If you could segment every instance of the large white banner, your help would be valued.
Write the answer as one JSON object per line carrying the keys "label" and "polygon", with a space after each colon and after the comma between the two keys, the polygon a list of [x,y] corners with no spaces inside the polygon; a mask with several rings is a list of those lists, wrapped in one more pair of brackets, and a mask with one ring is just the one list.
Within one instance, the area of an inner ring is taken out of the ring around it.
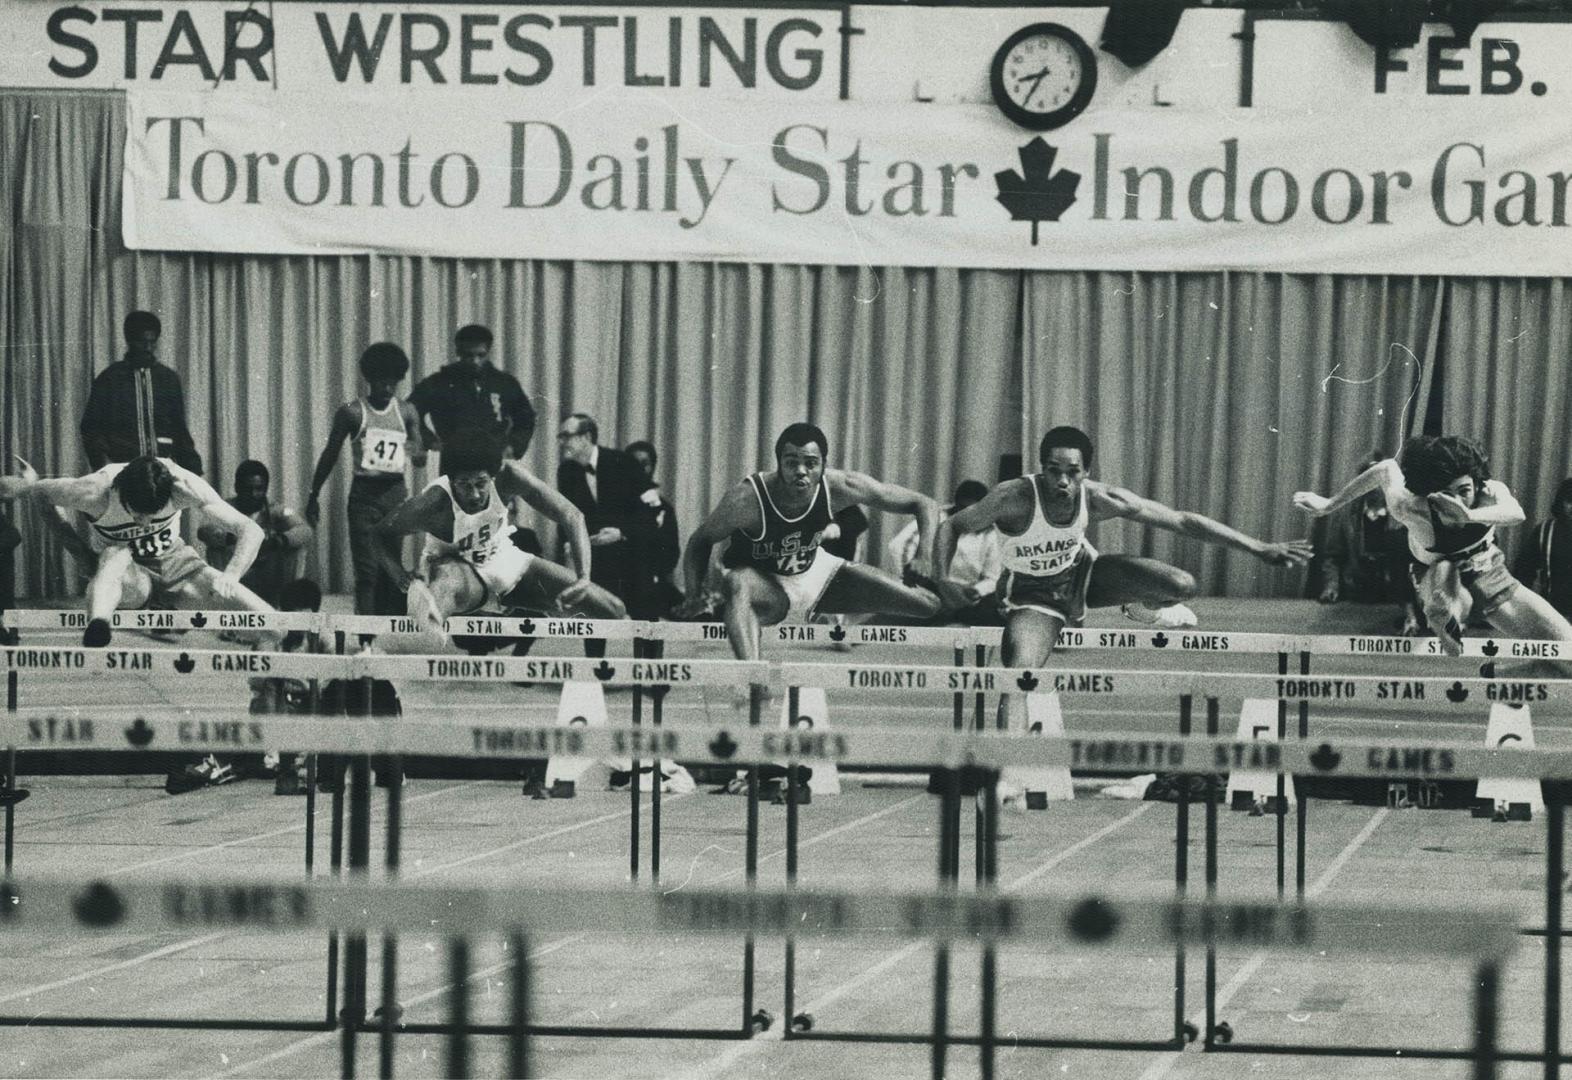
{"label": "large white banner", "polygon": [[1473,128],[1396,110],[1365,116],[1261,110],[1094,110],[1043,138],[1019,131],[988,107],[937,104],[892,110],[888,105],[727,99],[716,95],[592,93],[556,109],[532,109],[508,98],[426,92],[415,107],[371,96],[312,97],[134,91],[129,92],[124,234],[130,247],[267,253],[390,252],[458,256],[632,260],[702,260],[1096,269],[1256,269],[1286,271],[1561,276],[1572,274],[1568,236],[1572,122],[1498,121]]}

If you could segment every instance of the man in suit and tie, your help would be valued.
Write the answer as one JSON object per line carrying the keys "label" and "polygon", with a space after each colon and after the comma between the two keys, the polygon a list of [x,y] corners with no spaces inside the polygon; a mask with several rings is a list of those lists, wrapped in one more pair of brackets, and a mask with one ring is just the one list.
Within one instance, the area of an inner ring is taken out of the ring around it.
{"label": "man in suit and tie", "polygon": [[[560,459],[556,482],[560,493],[583,513],[593,552],[591,579],[629,605],[635,601],[639,582],[638,561],[646,557],[654,537],[654,513],[660,502],[657,488],[631,455],[612,447],[599,446],[597,421],[585,413],[572,413],[562,421],[557,436]],[[605,641],[586,642],[586,655],[604,656]]]}

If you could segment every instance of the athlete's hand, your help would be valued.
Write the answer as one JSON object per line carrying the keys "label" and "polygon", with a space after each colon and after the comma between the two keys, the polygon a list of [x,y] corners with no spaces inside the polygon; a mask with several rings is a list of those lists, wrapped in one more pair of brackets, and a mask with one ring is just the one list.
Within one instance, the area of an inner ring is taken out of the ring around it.
{"label": "athlete's hand", "polygon": [[930,579],[934,577],[931,558],[918,555],[907,563],[904,572],[919,579]]}
{"label": "athlete's hand", "polygon": [[577,606],[582,602],[592,583],[588,577],[579,577],[559,593],[556,600],[558,610],[565,611]]}
{"label": "athlete's hand", "polygon": [[1458,498],[1446,492],[1434,492],[1427,497],[1428,504],[1435,519],[1441,524],[1447,526],[1458,526],[1468,523],[1471,519],[1469,510]]}
{"label": "athlete's hand", "polygon": [[614,527],[604,527],[590,536],[590,542],[592,546],[602,546],[619,542],[624,538],[622,532]]}
{"label": "athlete's hand", "polygon": [[647,506],[652,509],[660,509],[661,497],[658,487],[652,487],[640,494],[640,500]]}
{"label": "athlete's hand", "polygon": [[1322,589],[1317,602],[1324,604],[1334,604],[1339,602],[1340,596],[1339,588],[1337,585],[1329,584]]}
{"label": "athlete's hand", "polygon": [[38,472],[24,459],[17,455],[14,457],[20,468],[19,475],[21,478],[29,483],[36,483],[40,478]]}
{"label": "athlete's hand", "polygon": [[672,609],[671,615],[674,620],[683,621],[691,620],[705,610],[705,599],[702,590],[695,590]]}
{"label": "athlete's hand", "polygon": [[233,600],[239,597],[240,591],[243,587],[239,576],[228,572],[224,572],[217,575],[213,581],[213,592],[217,597],[228,600]]}
{"label": "athlete's hand", "polygon": [[1326,515],[1332,499],[1314,492],[1300,491],[1293,494],[1293,502],[1296,508],[1317,517]]}
{"label": "athlete's hand", "polygon": [[821,533],[821,540],[833,540],[838,539],[841,535],[841,530],[839,524],[832,521],[825,528]]}
{"label": "athlete's hand", "polygon": [[956,611],[969,606],[976,600],[976,590],[948,580],[936,582],[938,594],[945,611]]}
{"label": "athlete's hand", "polygon": [[306,505],[304,511],[304,516],[308,524],[316,528],[319,522],[320,514],[320,505],[317,496],[312,496]]}
{"label": "athlete's hand", "polygon": [[1314,555],[1313,545],[1307,540],[1302,539],[1293,541],[1264,544],[1256,554],[1262,561],[1279,566],[1299,566],[1306,565]]}

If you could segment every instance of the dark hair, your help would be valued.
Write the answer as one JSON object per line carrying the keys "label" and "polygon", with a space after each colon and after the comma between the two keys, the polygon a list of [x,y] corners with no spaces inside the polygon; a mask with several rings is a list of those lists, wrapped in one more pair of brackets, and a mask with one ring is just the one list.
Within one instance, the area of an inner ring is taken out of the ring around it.
{"label": "dark hair", "polygon": [[483,344],[488,346],[492,344],[494,339],[492,333],[487,327],[477,324],[471,324],[461,327],[455,334],[455,345],[462,346],[469,344]]}
{"label": "dark hair", "polygon": [[1409,438],[1399,452],[1398,463],[1404,475],[1406,487],[1415,495],[1423,497],[1443,490],[1459,477],[1470,476],[1478,486],[1490,478],[1488,458],[1476,442],[1460,436],[1421,436]]}
{"label": "dark hair", "polygon": [[322,601],[322,593],[320,587],[312,579],[300,578],[286,584],[280,592],[280,609],[288,611],[319,611]]}
{"label": "dark hair", "polygon": [[566,419],[578,421],[580,432],[589,436],[591,442],[598,445],[598,426],[594,418],[584,413],[576,412],[569,415]]}
{"label": "dark hair", "polygon": [[653,443],[647,440],[638,440],[628,444],[623,451],[631,455],[639,453],[648,454],[652,468],[658,464],[658,455]]}
{"label": "dark hair", "polygon": [[775,455],[778,462],[785,445],[790,444],[800,448],[816,442],[819,446],[822,456],[827,459],[829,455],[828,441],[823,431],[814,424],[807,422],[797,422],[789,425],[782,431],[775,444]]}
{"label": "dark hair", "polygon": [[112,481],[112,487],[119,493],[122,503],[132,512],[144,514],[158,513],[167,506],[173,494],[174,478],[169,469],[156,457],[145,455],[129,461]]}
{"label": "dark hair", "polygon": [[123,324],[123,331],[125,338],[129,341],[133,334],[145,330],[150,330],[156,335],[161,335],[161,323],[156,315],[147,311],[137,310],[129,313],[125,318]]}
{"label": "dark hair", "polygon": [[980,481],[973,479],[969,479],[961,482],[954,491],[953,503],[958,505],[964,502],[969,503],[978,502],[988,494],[988,487]]}
{"label": "dark hair", "polygon": [[1039,446],[1039,461],[1046,466],[1051,449],[1059,448],[1076,449],[1081,453],[1083,466],[1087,469],[1091,468],[1094,451],[1093,443],[1089,436],[1080,429],[1069,426],[1056,426],[1045,433]]}
{"label": "dark hair", "polygon": [[441,463],[443,475],[448,476],[469,472],[484,472],[493,477],[501,471],[503,457],[502,444],[487,433],[473,429],[465,429],[451,433],[443,442],[441,452]]}
{"label": "dark hair", "polygon": [[1572,501],[1572,477],[1568,477],[1558,485],[1553,502],[1553,507],[1563,502]]}
{"label": "dark hair", "polygon": [[411,365],[408,356],[398,345],[390,342],[377,342],[364,349],[359,361],[359,371],[368,381],[386,379],[401,381],[407,374]]}
{"label": "dark hair", "polygon": [[270,472],[266,466],[259,461],[248,459],[240,463],[235,470],[234,481],[237,489],[248,476],[260,476],[266,486],[270,483]]}

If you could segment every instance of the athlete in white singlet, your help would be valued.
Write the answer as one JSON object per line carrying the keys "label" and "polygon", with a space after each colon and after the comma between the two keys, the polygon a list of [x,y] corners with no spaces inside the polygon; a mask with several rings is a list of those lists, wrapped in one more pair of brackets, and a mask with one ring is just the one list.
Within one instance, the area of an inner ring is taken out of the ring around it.
{"label": "athlete in white singlet", "polygon": [[[396,396],[395,390],[410,368],[408,357],[398,345],[382,341],[366,348],[358,364],[369,391],[358,399],[344,403],[335,410],[327,443],[318,459],[305,512],[307,520],[315,527],[320,517],[319,494],[337,466],[340,451],[346,440],[350,443],[353,477],[348,493],[347,512],[350,551],[355,580],[355,611],[359,614],[398,614],[404,602],[384,573],[378,551],[377,524],[410,497],[405,481],[407,466],[423,467],[427,459],[418,416],[412,404]],[[387,553],[399,559],[397,550]]]}
{"label": "athlete in white singlet", "polygon": [[[581,512],[517,461],[503,461],[500,444],[481,432],[454,431],[443,448],[443,476],[390,514],[376,527],[383,542],[376,547],[386,571],[407,595],[407,611],[431,631],[440,634],[447,616],[512,607],[559,611],[599,618],[626,618],[621,600],[589,580],[591,548]],[[519,549],[511,540],[508,501],[516,496],[555,522],[565,535],[577,572]],[[406,570],[397,554],[402,536],[420,533],[430,537],[421,573]]]}
{"label": "athlete in white singlet", "polygon": [[1462,627],[1474,613],[1505,635],[1538,640],[1572,640],[1572,625],[1544,598],[1521,586],[1506,567],[1504,556],[1495,542],[1495,527],[1522,523],[1526,515],[1508,487],[1490,476],[1488,460],[1475,442],[1456,436],[1418,436],[1407,440],[1398,458],[1375,462],[1330,498],[1311,492],[1296,492],[1293,504],[1317,517],[1330,514],[1372,491],[1380,490],[1391,515],[1408,529],[1416,590],[1427,619],[1446,654],[1460,655]]}
{"label": "athlete in white singlet", "polygon": [[[88,590],[88,620],[83,643],[91,647],[107,645],[111,639],[110,617],[117,608],[141,607],[156,597],[178,607],[236,609],[265,612],[274,610],[240,582],[263,541],[263,529],[229,504],[199,476],[166,459],[142,457],[127,463],[113,463],[81,478],[41,479],[28,467],[22,476],[0,478],[0,500],[30,492],[65,510],[79,511],[89,520],[88,543],[99,559]],[[218,525],[238,538],[233,556],[223,571],[208,565],[181,535],[181,512],[197,507]],[[276,644],[278,634],[258,635],[271,644]]]}
{"label": "athlete in white singlet", "polygon": [[[948,593],[955,587],[944,580],[959,534],[995,525],[1003,535],[1006,580],[1000,594],[1007,618],[1000,657],[1007,668],[1039,668],[1047,662],[1065,625],[1080,625],[1088,608],[1119,606],[1135,621],[1161,625],[1163,607],[1195,596],[1196,582],[1190,573],[1154,559],[1124,555],[1097,555],[1084,540],[1087,526],[1121,517],[1192,538],[1240,549],[1272,565],[1301,566],[1312,556],[1308,540],[1274,543],[1258,540],[1204,515],[1176,510],[1127,490],[1087,478],[1094,448],[1086,433],[1071,427],[1055,427],[1045,434],[1038,450],[1043,472],[1004,482],[977,503],[947,519],[939,528],[935,557],[940,589]],[[1007,727],[1011,694],[1000,701],[1000,726]]]}

